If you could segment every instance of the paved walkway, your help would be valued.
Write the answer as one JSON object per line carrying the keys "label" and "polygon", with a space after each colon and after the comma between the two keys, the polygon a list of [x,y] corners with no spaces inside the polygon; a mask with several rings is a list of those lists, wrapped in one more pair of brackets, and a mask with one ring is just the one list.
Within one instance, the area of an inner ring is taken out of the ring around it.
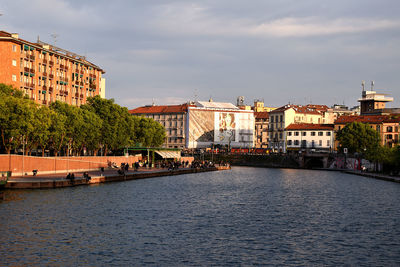
{"label": "paved walkway", "polygon": [[[37,174],[36,176],[32,175],[17,176],[13,176],[8,179],[9,182],[29,182],[50,181],[54,181],[67,180],[66,178],[68,174],[67,172],[63,173],[57,173]],[[105,169],[103,173],[99,170],[87,172],[90,177],[94,177],[103,176],[107,177],[112,176],[116,176],[120,175],[117,168],[110,169]],[[147,168],[143,167],[136,171],[130,168],[124,175],[129,175],[143,173],[147,173],[151,172],[155,173],[163,171],[167,171],[167,169],[157,168]],[[84,179],[83,172],[69,172],[74,173],[75,179]],[[186,168],[181,168],[178,170],[183,170]]]}

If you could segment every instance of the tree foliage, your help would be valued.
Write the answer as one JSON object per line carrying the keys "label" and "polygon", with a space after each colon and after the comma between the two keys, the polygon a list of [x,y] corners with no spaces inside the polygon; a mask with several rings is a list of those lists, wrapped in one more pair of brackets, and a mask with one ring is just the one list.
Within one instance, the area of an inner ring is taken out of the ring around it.
{"label": "tree foliage", "polygon": [[0,148],[8,153],[19,148],[24,144],[27,153],[35,149],[41,149],[44,156],[44,150],[52,150],[56,156],[60,151],[71,152],[76,155],[82,155],[84,150],[97,154],[98,150],[104,147],[106,155],[110,150],[115,151],[139,143],[146,146],[160,146],[165,140],[165,130],[160,124],[151,119],[135,117],[129,114],[128,109],[115,104],[113,99],[103,99],[99,96],[88,98],[87,104],[80,107],[73,106],[57,101],[51,104],[50,107],[38,105],[24,96],[22,91],[0,83]]}
{"label": "tree foliage", "polygon": [[339,131],[336,135],[336,140],[338,140],[340,145],[340,149],[347,148],[350,153],[363,153],[370,157],[374,155],[379,150],[380,146],[380,138],[378,132],[371,128],[369,124],[366,124],[358,122],[352,122]]}

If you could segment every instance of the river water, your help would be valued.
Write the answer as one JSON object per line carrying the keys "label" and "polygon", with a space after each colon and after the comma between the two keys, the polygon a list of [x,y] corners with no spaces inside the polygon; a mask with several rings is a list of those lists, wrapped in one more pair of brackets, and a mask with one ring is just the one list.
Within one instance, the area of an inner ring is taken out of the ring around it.
{"label": "river water", "polygon": [[400,266],[400,184],[334,172],[300,170],[235,167],[229,171],[214,172],[165,177],[81,187],[45,190],[6,191],[6,200],[0,203],[0,266],[232,266]]}

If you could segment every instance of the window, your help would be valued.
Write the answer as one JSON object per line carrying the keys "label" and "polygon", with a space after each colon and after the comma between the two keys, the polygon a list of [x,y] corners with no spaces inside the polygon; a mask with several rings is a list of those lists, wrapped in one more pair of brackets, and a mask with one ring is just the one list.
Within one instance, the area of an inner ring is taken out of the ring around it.
{"label": "window", "polygon": [[387,132],[393,132],[393,127],[392,126],[388,126],[387,128]]}
{"label": "window", "polygon": [[12,81],[17,81],[17,79],[16,75],[12,75]]}
{"label": "window", "polygon": [[292,145],[292,140],[288,140],[288,145]]}
{"label": "window", "polygon": [[330,140],[327,140],[327,146],[330,146]]}
{"label": "window", "polygon": [[280,122],[284,121],[283,120],[283,115],[280,115]]}
{"label": "window", "polygon": [[316,134],[316,132],[311,132],[311,136],[315,136]]}
{"label": "window", "polygon": [[319,146],[322,146],[322,140],[319,140]]}
{"label": "window", "polygon": [[323,132],[318,132],[318,136],[323,136]]}
{"label": "window", "polygon": [[292,136],[292,132],[288,132],[288,136]]}
{"label": "window", "polygon": [[294,132],[295,137],[296,136],[299,136],[299,132]]}
{"label": "window", "polygon": [[306,136],[306,132],[302,132],[302,136]]}
{"label": "window", "polygon": [[271,116],[271,121],[273,124],[274,120],[274,116]]}
{"label": "window", "polygon": [[17,64],[16,60],[12,60],[12,66],[17,66]]}
{"label": "window", "polygon": [[302,147],[306,147],[307,143],[307,141],[306,140],[302,140]]}
{"label": "window", "polygon": [[331,136],[331,132],[326,132],[326,136]]}
{"label": "window", "polygon": [[279,133],[279,138],[282,139],[282,133]]}
{"label": "window", "polygon": [[294,145],[299,145],[299,140],[294,140]]}

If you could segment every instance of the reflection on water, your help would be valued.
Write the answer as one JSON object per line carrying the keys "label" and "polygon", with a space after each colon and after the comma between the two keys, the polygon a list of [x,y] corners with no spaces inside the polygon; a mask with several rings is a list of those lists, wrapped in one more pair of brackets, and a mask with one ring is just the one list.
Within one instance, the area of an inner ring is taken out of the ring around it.
{"label": "reflection on water", "polygon": [[394,266],[400,264],[400,185],[392,183],[332,172],[280,169],[234,168],[230,171],[194,174],[82,187],[47,190],[6,191],[6,200],[0,203],[0,255],[0,265],[4,265],[119,266],[124,265],[187,266],[278,265],[345,265]]}

